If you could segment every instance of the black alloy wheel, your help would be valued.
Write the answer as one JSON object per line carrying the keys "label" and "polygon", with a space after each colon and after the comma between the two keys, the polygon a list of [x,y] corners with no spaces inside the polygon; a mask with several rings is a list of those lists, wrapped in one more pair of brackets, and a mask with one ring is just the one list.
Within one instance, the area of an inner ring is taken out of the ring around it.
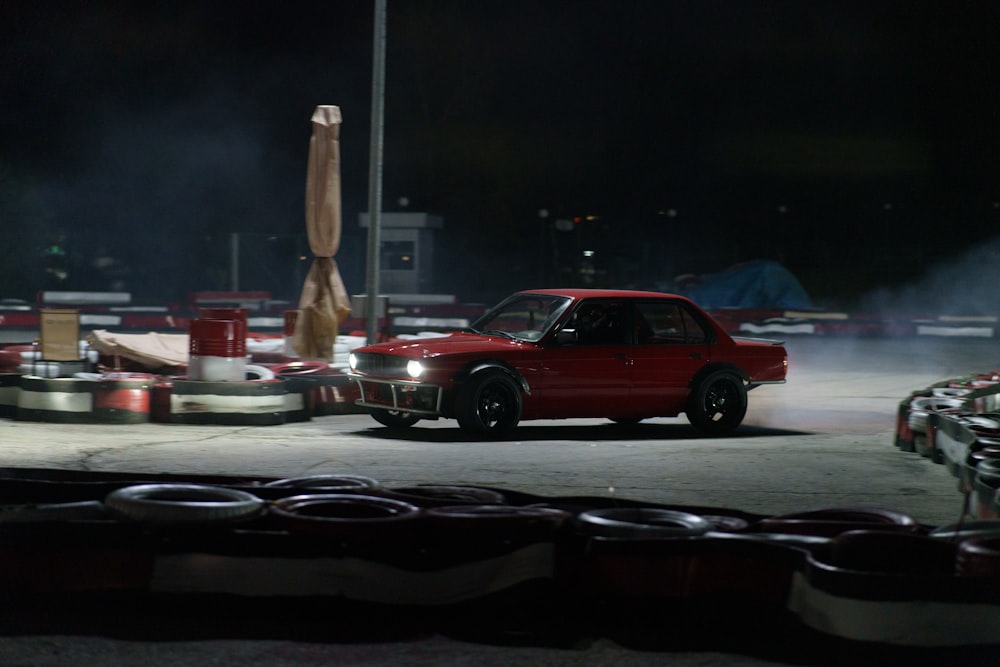
{"label": "black alloy wheel", "polygon": [[687,413],[688,420],[700,431],[714,435],[723,434],[733,430],[742,422],[747,410],[747,392],[744,382],[735,373],[724,371],[717,371],[710,374],[700,382],[689,398]]}
{"label": "black alloy wheel", "polygon": [[457,390],[455,404],[455,414],[461,428],[468,433],[480,438],[499,438],[511,432],[517,425],[520,419],[522,404],[520,389],[511,377],[501,371],[489,371],[476,374],[462,387]]}

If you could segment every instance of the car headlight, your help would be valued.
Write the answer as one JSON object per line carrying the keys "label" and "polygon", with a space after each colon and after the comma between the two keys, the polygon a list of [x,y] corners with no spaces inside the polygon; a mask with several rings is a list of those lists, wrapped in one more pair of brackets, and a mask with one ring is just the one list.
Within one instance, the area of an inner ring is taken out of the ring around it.
{"label": "car headlight", "polygon": [[348,358],[349,366],[351,370],[356,370],[357,366],[357,362],[358,360],[356,355],[354,352],[350,352]]}
{"label": "car headlight", "polygon": [[417,360],[410,360],[407,364],[406,370],[409,375],[413,378],[418,378],[424,372],[424,368],[421,362]]}

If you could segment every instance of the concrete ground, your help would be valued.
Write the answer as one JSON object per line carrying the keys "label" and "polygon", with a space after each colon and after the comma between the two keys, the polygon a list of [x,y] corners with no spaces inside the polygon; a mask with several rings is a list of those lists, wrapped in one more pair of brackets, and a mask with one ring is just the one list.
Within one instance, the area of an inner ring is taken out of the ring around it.
{"label": "concrete ground", "polygon": [[[789,339],[790,367],[787,385],[761,387],[751,392],[747,421],[732,437],[702,438],[682,418],[653,420],[628,428],[597,420],[524,423],[509,442],[471,442],[464,439],[453,421],[423,422],[403,433],[386,431],[366,415],[327,416],[303,423],[260,427],[164,425],[62,425],[0,420],[0,466],[147,473],[186,473],[281,477],[344,473],[366,475],[392,486],[425,483],[484,485],[548,496],[610,496],[662,503],[716,507],[770,515],[833,507],[874,506],[906,512],[924,524],[943,525],[957,521],[962,507],[956,483],[944,467],[893,446],[897,405],[910,392],[948,378],[1000,368],[1000,349],[993,340],[903,340],[795,338]],[[90,664],[141,665],[232,664],[261,665],[350,664],[378,665],[639,664],[712,665],[833,664],[830,653],[783,655],[759,648],[700,642],[695,649],[638,650],[601,637],[583,646],[498,646],[488,642],[430,634],[379,641],[341,637],[329,642],[279,637],[198,636],[144,641],[100,629],[77,636],[46,634],[43,626],[37,631],[0,632],[0,664],[40,666]],[[865,663],[852,655],[843,662]]]}

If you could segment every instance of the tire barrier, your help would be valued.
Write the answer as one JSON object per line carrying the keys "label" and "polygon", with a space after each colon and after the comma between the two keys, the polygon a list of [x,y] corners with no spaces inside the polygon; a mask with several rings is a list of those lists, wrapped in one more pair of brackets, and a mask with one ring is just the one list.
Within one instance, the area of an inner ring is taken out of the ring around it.
{"label": "tire barrier", "polygon": [[28,421],[40,421],[54,423],[90,423],[94,421],[93,410],[94,389],[96,384],[93,380],[74,378],[48,378],[28,375],[21,378],[17,409],[17,419]]}
{"label": "tire barrier", "polygon": [[918,530],[920,526],[914,518],[905,513],[887,509],[868,507],[830,508],[783,515],[763,519],[756,524],[755,529],[765,533],[779,533],[833,538],[843,533],[854,530],[875,529],[914,532]]}
{"label": "tire barrier", "polygon": [[35,505],[27,505],[10,509],[6,511],[0,511],[0,524],[19,523],[29,523],[77,521],[95,521],[112,519],[113,518],[104,502],[93,500],[62,503],[47,503]]}
{"label": "tire barrier", "polygon": [[671,537],[695,537],[703,535],[712,529],[712,524],[700,516],[683,512],[644,507],[602,509],[584,512],[577,517],[577,528],[580,533],[588,536],[638,540]]}
{"label": "tire barrier", "polygon": [[339,544],[354,549],[365,549],[376,547],[405,549],[412,546],[418,533],[417,519],[421,516],[419,508],[414,505],[393,499],[369,495],[343,493],[295,495],[274,501],[270,509],[271,523],[294,534],[304,535]]}
{"label": "tire barrier", "polygon": [[470,486],[448,485],[420,485],[407,487],[397,487],[383,490],[382,495],[399,500],[405,501],[424,508],[433,507],[469,505],[502,505],[507,502],[504,494],[493,489]]}
{"label": "tire barrier", "polygon": [[937,576],[954,574],[956,567],[956,545],[951,542],[912,532],[873,530],[852,530],[841,534],[832,539],[827,563],[834,567],[855,571],[903,575]]}
{"label": "tire barrier", "polygon": [[19,373],[10,373],[4,372],[0,374],[0,417],[11,418],[16,417],[18,408],[18,401],[22,375]]}
{"label": "tire barrier", "polygon": [[[357,407],[358,389],[342,373],[330,368],[323,362],[294,362],[275,367],[247,365],[246,380],[235,382],[211,382],[194,380],[187,376],[163,376],[140,372],[75,373],[72,377],[47,377],[0,372],[0,417],[37,421],[122,424],[131,424],[144,422],[239,425],[272,425],[309,421],[315,416],[367,413],[367,409]],[[28,394],[22,398],[22,386],[26,386]]]}
{"label": "tire barrier", "polygon": [[987,520],[1000,517],[1000,371],[992,370],[967,377],[943,381],[925,389],[916,391],[899,404],[895,442],[896,446],[905,451],[914,451],[944,465],[950,474],[958,480],[958,490],[964,497],[962,515],[975,520]]}
{"label": "tire barrier", "polygon": [[0,348],[0,373],[13,373],[18,372],[25,361],[30,361],[33,357],[37,350],[34,345],[8,345]]}
{"label": "tire barrier", "polygon": [[660,598],[682,599],[689,586],[688,576],[693,566],[693,539],[707,535],[712,525],[700,516],[686,512],[645,506],[596,509],[579,513],[573,523],[576,542],[571,552],[582,556],[563,560],[562,583],[567,590],[579,590],[584,601],[614,605]]}
{"label": "tire barrier", "polygon": [[341,414],[362,414],[368,412],[367,408],[361,408],[355,405],[355,401],[361,396],[357,384],[349,381],[348,377],[339,373],[323,372],[308,376],[313,385],[313,408],[315,416],[323,416]]}
{"label": "tire barrier", "polygon": [[274,366],[271,370],[277,375],[301,375],[317,373],[329,369],[329,364],[316,360],[310,360],[308,361],[298,361],[281,364]]}
{"label": "tire barrier", "polygon": [[171,408],[171,399],[173,388],[173,382],[168,380],[161,379],[152,385],[150,392],[150,418],[152,422],[159,423],[172,423]]}
{"label": "tire barrier", "polygon": [[277,378],[265,381],[217,382],[186,380],[173,380],[170,398],[170,419],[171,423],[190,424],[252,425],[279,425],[285,422],[287,388],[283,381]]}
{"label": "tire barrier", "polygon": [[990,535],[983,535],[964,540],[957,546],[957,574],[964,577],[984,577],[995,578],[1000,576],[1000,533],[994,533]]}
{"label": "tire barrier", "polygon": [[971,513],[977,520],[998,519],[997,495],[1000,490],[1000,458],[991,456],[977,461],[972,486],[972,500]]}
{"label": "tire barrier", "polygon": [[928,424],[931,413],[942,414],[956,414],[966,409],[966,403],[963,399],[955,397],[933,395],[929,397],[919,397],[912,400],[909,406],[907,424],[912,435],[912,442],[913,450],[925,457],[933,457],[933,433],[929,433]]}
{"label": "tire barrier", "polygon": [[[315,416],[368,412],[353,404],[358,392],[343,374],[311,370],[308,374],[275,375],[271,369],[261,366],[260,379],[249,379],[238,382],[209,382],[191,379],[187,376],[158,376],[147,373],[112,372],[108,373],[77,373],[71,378],[46,378],[15,373],[0,373],[0,417],[37,421],[120,424],[133,424],[150,421],[158,423],[193,424],[252,425],[264,426],[309,421]],[[249,375],[259,373],[251,365]]]}
{"label": "tire barrier", "polygon": [[286,386],[285,403],[285,422],[289,423],[310,421],[315,411],[315,390],[316,384],[311,376],[298,376],[292,375],[280,377]]}
{"label": "tire barrier", "polygon": [[293,489],[299,491],[305,491],[325,493],[342,492],[360,494],[367,494],[377,491],[381,486],[379,481],[370,477],[358,475],[343,475],[327,474],[289,478],[277,480],[264,484],[264,488],[277,489]]}
{"label": "tire barrier", "polygon": [[516,542],[553,541],[557,532],[572,517],[569,513],[555,508],[514,506],[495,504],[477,505],[465,505],[433,507],[426,510],[426,516],[432,530],[445,537],[448,542],[474,540],[496,542],[506,546]]}
{"label": "tire barrier", "polygon": [[[79,499],[57,504],[37,503],[59,480],[40,479],[36,470],[32,478],[39,490],[20,487],[29,504],[6,503],[0,516],[6,538],[0,548],[0,591],[23,593],[133,590],[154,595],[239,595],[244,605],[254,596],[272,606],[276,598],[386,604],[386,612],[405,608],[433,623],[471,615],[477,625],[514,610],[519,619],[560,619],[559,627],[583,633],[655,642],[685,617],[695,624],[755,618],[785,633],[799,630],[814,643],[823,636],[900,647],[996,647],[1000,616],[1000,519],[909,531],[883,527],[909,523],[900,513],[864,510],[867,528],[839,532],[833,537],[760,531],[761,524],[800,515],[756,516],[743,530],[718,531],[699,508],[633,503],[609,508],[607,498],[547,498],[497,489],[508,503],[424,506],[364,493],[298,493],[342,485],[373,489],[374,480],[360,476],[323,475],[272,480],[213,477],[211,483],[175,482],[177,476],[161,475],[103,493],[101,500]],[[820,511],[820,517],[855,520],[860,510]],[[441,485],[441,497],[453,490],[483,489]],[[107,483],[137,477],[114,472]],[[691,628],[683,622],[675,628],[681,640]],[[735,511],[713,510],[713,516],[741,516]],[[292,494],[267,500],[262,496],[284,491]],[[268,493],[260,495],[241,488],[248,485]]]}
{"label": "tire barrier", "polygon": [[274,372],[269,368],[265,366],[254,364],[247,364],[245,367],[245,374],[243,379],[248,380],[272,380],[275,376]]}
{"label": "tire barrier", "polygon": [[556,575],[556,546],[563,528],[568,524],[572,516],[569,512],[547,507],[515,506],[499,504],[464,504],[460,505],[430,507],[424,510],[424,533],[419,543],[433,556],[437,567],[461,567],[463,563],[472,562],[487,563],[493,569],[500,565],[502,570],[527,580],[552,581]]}
{"label": "tire barrier", "polygon": [[123,487],[108,494],[104,502],[113,512],[129,520],[153,523],[229,523],[254,519],[262,514],[266,506],[263,500],[247,492],[229,488],[197,484],[178,484],[146,484]]}
{"label": "tire barrier", "polygon": [[94,378],[95,383],[92,408],[94,420],[99,423],[126,424],[144,423],[150,421],[151,407],[151,398],[150,391],[156,379],[153,374],[133,373],[108,373]]}

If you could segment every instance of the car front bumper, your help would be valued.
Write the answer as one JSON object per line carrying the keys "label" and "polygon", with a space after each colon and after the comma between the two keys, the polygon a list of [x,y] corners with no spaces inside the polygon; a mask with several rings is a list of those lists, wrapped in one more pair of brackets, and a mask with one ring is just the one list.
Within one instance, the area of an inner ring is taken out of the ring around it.
{"label": "car front bumper", "polygon": [[407,380],[374,378],[349,372],[348,378],[359,386],[360,398],[355,401],[356,405],[369,408],[384,409],[430,416],[440,416],[444,391],[439,385]]}

